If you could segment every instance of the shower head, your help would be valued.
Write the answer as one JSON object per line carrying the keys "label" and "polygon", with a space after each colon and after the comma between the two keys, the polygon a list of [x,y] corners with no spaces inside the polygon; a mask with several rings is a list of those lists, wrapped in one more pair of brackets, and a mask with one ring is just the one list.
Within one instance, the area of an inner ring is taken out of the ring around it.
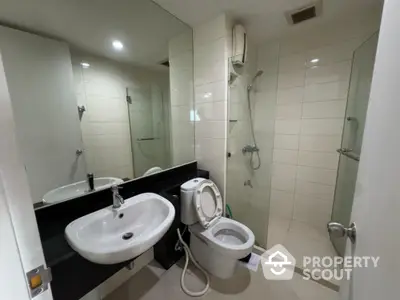
{"label": "shower head", "polygon": [[259,70],[254,77],[254,79],[253,80],[262,75],[264,72],[263,70]]}
{"label": "shower head", "polygon": [[256,79],[261,76],[264,72],[263,70],[261,70],[257,71],[257,72],[253,78],[251,82],[248,86],[247,89],[250,91],[253,87],[253,85]]}

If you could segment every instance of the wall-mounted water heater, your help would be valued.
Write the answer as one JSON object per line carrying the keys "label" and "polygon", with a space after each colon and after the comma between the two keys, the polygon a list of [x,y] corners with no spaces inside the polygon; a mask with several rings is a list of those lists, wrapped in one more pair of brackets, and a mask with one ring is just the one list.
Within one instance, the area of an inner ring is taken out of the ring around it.
{"label": "wall-mounted water heater", "polygon": [[237,65],[244,65],[247,59],[247,35],[245,29],[242,25],[238,24],[233,27],[233,35],[232,56],[232,64]]}

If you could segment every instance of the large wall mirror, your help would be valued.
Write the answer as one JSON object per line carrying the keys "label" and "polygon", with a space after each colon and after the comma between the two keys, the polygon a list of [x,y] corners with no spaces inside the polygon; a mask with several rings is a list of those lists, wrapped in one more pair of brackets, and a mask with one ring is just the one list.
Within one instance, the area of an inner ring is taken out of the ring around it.
{"label": "large wall mirror", "polygon": [[139,0],[131,1],[129,10],[120,8],[111,1],[65,1],[43,0],[40,6],[30,1],[23,4],[10,0],[1,0],[4,8],[0,12],[0,50],[14,113],[17,143],[25,166],[33,202],[38,206],[56,203],[77,197],[89,192],[106,188],[113,184],[152,174],[194,160],[194,127],[190,116],[193,109],[193,64],[192,29],[182,22],[149,0]]}

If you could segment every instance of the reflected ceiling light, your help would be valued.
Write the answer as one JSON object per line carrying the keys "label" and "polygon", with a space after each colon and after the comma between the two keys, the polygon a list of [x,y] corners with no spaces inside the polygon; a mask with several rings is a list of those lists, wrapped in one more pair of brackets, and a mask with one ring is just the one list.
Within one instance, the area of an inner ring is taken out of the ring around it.
{"label": "reflected ceiling light", "polygon": [[198,114],[197,110],[191,110],[190,113],[190,121],[193,122],[197,122],[201,120],[199,115]]}
{"label": "reflected ceiling light", "polygon": [[204,98],[210,98],[212,95],[213,94],[209,92],[204,94]]}
{"label": "reflected ceiling light", "polygon": [[317,58],[313,59],[309,62],[314,63],[318,63],[319,61],[319,59]]}
{"label": "reflected ceiling light", "polygon": [[89,68],[90,66],[91,65],[87,62],[82,62],[80,63],[83,68]]}
{"label": "reflected ceiling light", "polygon": [[124,46],[122,42],[118,40],[114,40],[112,43],[112,44],[114,48],[114,49],[118,50],[122,50]]}

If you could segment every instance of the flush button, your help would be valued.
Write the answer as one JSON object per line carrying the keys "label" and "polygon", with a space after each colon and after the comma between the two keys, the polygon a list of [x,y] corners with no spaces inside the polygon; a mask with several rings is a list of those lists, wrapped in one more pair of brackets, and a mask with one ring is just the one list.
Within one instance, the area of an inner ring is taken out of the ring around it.
{"label": "flush button", "polygon": [[50,268],[46,268],[42,265],[26,273],[28,286],[29,284],[30,295],[32,299],[46,291],[49,287],[49,285],[52,279],[51,270]]}
{"label": "flush button", "polygon": [[35,289],[42,285],[42,280],[40,274],[36,275],[35,275],[30,278],[30,283],[29,281],[31,289]]}

